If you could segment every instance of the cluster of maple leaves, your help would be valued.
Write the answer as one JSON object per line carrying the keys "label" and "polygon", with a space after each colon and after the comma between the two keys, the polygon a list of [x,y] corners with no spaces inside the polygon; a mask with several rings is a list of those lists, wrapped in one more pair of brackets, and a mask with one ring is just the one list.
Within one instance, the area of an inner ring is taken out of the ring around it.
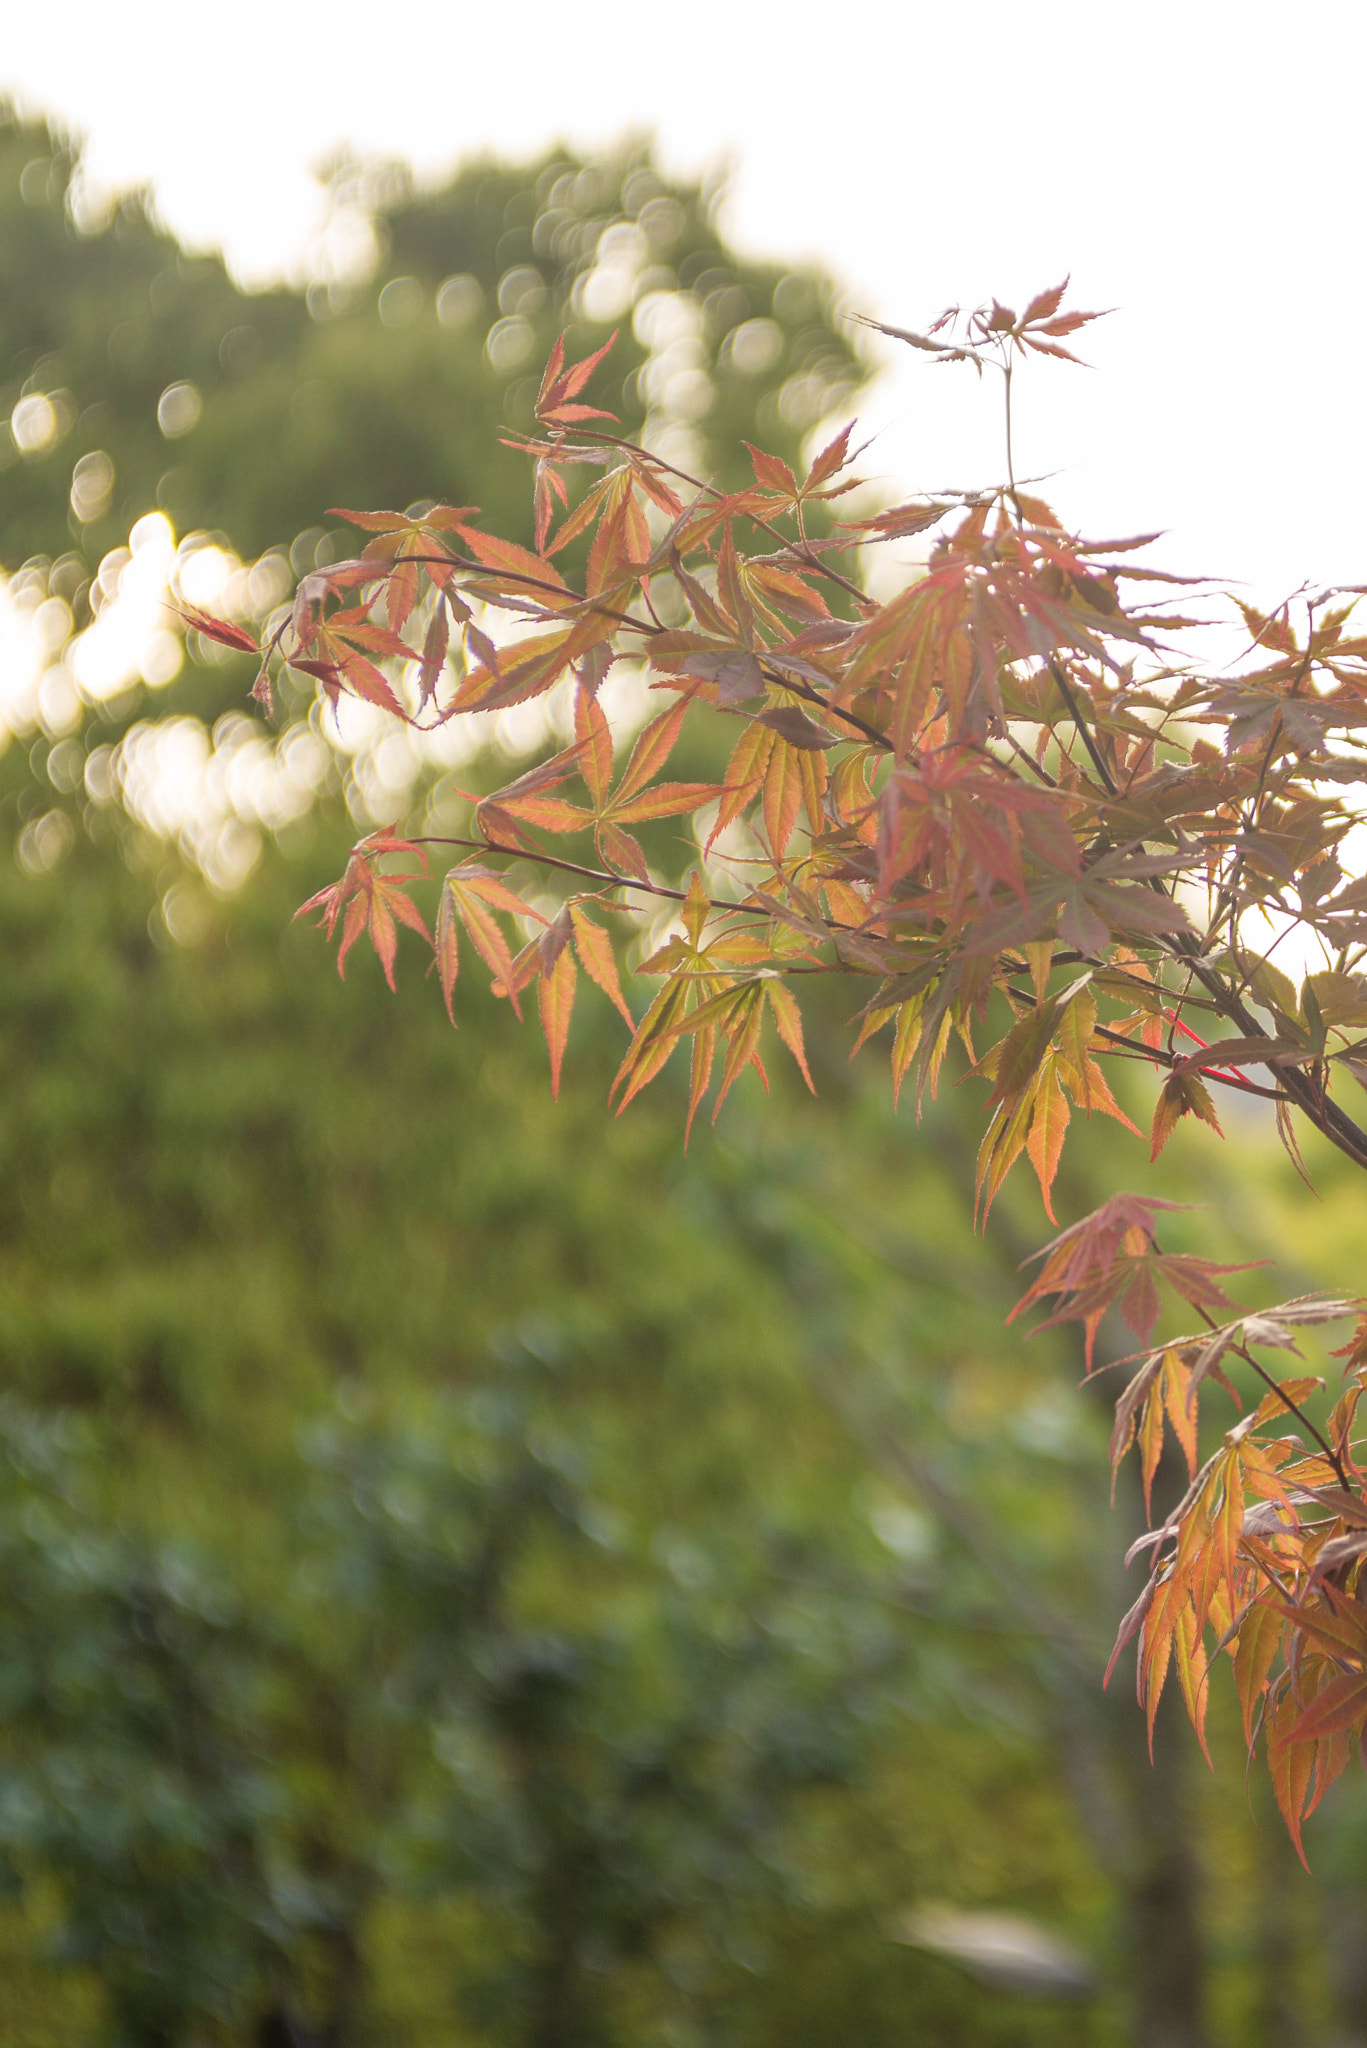
{"label": "cluster of maple leaves", "polygon": [[[533,984],[557,1088],[581,970],[617,1007],[631,1035],[613,1090],[622,1108],[689,1043],[689,1126],[720,1068],[715,1107],[762,1054],[769,1023],[810,1083],[796,988],[805,974],[839,974],[865,986],[854,1042],[888,1034],[894,1088],[934,1089],[953,1041],[989,1088],[977,1178],[983,1213],[1024,1154],[1047,1206],[1073,1111],[1127,1122],[1100,1063],[1128,1057],[1159,1073],[1151,1152],[1189,1115],[1219,1129],[1210,1084],[1269,1098],[1293,1153],[1297,1113],[1365,1168],[1367,1135],[1339,1103],[1339,1084],[1367,1080],[1367,882],[1341,865],[1364,779],[1367,642],[1348,631],[1355,592],[1327,594],[1267,617],[1245,607],[1249,659],[1213,676],[1182,656],[1181,584],[1148,563],[1151,537],[1084,542],[1010,474],[1005,484],[841,521],[837,501],[855,487],[847,428],[801,474],[752,448],[753,483],[724,492],[619,436],[581,395],[606,349],[568,367],[561,342],[547,365],[526,450],[534,466],[535,551],[481,530],[473,507],[342,514],[367,536],[356,557],[307,576],[265,640],[196,612],[193,627],[263,657],[256,693],[267,705],[281,664],[421,728],[572,689],[574,742],[478,801],[465,840],[372,833],[354,847],[342,879],[310,900],[344,960],[367,937],[392,984],[400,924],[423,936],[451,1014],[465,945],[515,1012]],[[1321,1431],[1306,1408],[1320,1381],[1271,1375],[1256,1353],[1297,1350],[1297,1331],[1351,1313],[1354,1304],[1315,1297],[1239,1315],[1211,1262],[1159,1248],[1156,1201],[1121,1194],[1056,1238],[1023,1302],[1084,1323],[1089,1371],[1100,1320],[1116,1308],[1143,1346],[1118,1405],[1113,1457],[1137,1447],[1148,1492],[1167,1426],[1188,1458],[1190,1488],[1145,1540],[1152,1570],[1116,1646],[1138,1637],[1138,1689],[1151,1717],[1173,1665],[1199,1733],[1212,1662],[1231,1657],[1251,1745],[1263,1730],[1275,1788],[1294,1839],[1367,1725],[1367,1490],[1350,1429],[1367,1377],[1367,1324],[1345,1349],[1347,1389]],[[936,360],[1011,374],[1027,350],[1053,355],[1092,315],[1062,311],[1063,287],[1027,306],[948,313],[925,334],[883,330]],[[599,690],[619,660],[642,662],[662,703],[620,768]],[[633,970],[658,988],[636,1016],[619,980],[622,911],[645,896],[676,905],[674,928]],[[1262,1401],[1198,1461],[1199,1394],[1239,1359],[1259,1379]],[[860,547],[926,534],[925,570],[883,603],[850,573]],[[729,722],[736,736],[719,782],[668,779],[667,767],[687,730]],[[640,829],[690,818],[698,831],[684,888],[652,866]],[[1325,962],[1296,986],[1270,958],[1266,933],[1300,928]],[[413,899],[437,843],[464,853],[440,880],[432,923]],[[1187,1303],[1202,1327],[1153,1346],[1165,1288]],[[564,885],[555,913],[527,897],[527,875]],[[557,563],[577,543],[573,579]]]}

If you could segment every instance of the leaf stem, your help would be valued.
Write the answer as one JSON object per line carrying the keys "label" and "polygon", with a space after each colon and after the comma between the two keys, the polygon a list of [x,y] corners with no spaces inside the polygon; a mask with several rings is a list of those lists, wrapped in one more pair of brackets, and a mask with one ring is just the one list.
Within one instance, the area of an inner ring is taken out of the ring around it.
{"label": "leaf stem", "polygon": [[[1228,1348],[1250,1366],[1270,1391],[1277,1395],[1287,1409],[1302,1425],[1323,1453],[1338,1477],[1341,1489],[1352,1498],[1358,1498],[1350,1484],[1339,1454],[1335,1452],[1318,1428],[1294,1399],[1288,1395],[1278,1383],[1242,1344],[1231,1344]],[[1205,1309],[1195,1304],[1198,1314],[1212,1332],[1219,1328]]]}
{"label": "leaf stem", "polygon": [[[452,835],[418,834],[411,839],[413,845],[446,845],[499,855],[548,867],[606,885],[632,889],[680,903],[687,901],[686,892],[666,885],[595,869],[537,849],[519,848],[492,841]],[[744,902],[719,901],[712,899],[712,910],[722,914],[734,912],[772,919],[776,913],[772,907]]]}
{"label": "leaf stem", "polygon": [[[803,534],[798,545],[761,514],[748,511],[745,515],[756,526],[778,541],[786,553],[801,561],[851,596],[862,610],[869,604],[868,595],[853,581],[824,563]],[[640,457],[659,469],[665,470],[700,493],[725,502],[727,494],[717,486],[696,477],[674,465],[636,443],[593,429],[584,429],[584,438]]]}
{"label": "leaf stem", "polygon": [[1095,743],[1089,727],[1083,717],[1075,695],[1065,677],[1061,663],[1055,658],[1051,658],[1048,666],[1077,730],[1081,736],[1099,777],[1108,793],[1114,797],[1117,793],[1117,786]]}

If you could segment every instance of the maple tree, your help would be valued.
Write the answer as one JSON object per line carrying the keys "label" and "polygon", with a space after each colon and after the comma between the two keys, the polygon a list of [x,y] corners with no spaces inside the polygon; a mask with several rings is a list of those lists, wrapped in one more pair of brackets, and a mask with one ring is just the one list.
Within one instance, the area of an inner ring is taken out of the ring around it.
{"label": "maple tree", "polygon": [[[282,666],[420,728],[572,690],[574,740],[473,806],[467,836],[374,831],[354,846],[342,878],[307,902],[346,956],[365,936],[393,984],[400,924],[427,943],[451,1017],[467,944],[513,1010],[533,988],[557,1088],[581,971],[620,1011],[631,1035],[612,1090],[621,1110],[688,1044],[690,1127],[719,1070],[713,1115],[762,1051],[770,1023],[810,1086],[797,989],[812,974],[862,982],[854,1045],[889,1033],[893,1090],[934,1091],[954,1041],[988,1090],[976,1179],[982,1216],[1023,1154],[1047,1208],[1073,1111],[1128,1120],[1102,1064],[1125,1059],[1157,1073],[1151,1155],[1184,1117],[1219,1128],[1213,1088],[1268,1100],[1293,1158],[1298,1117],[1367,1168],[1367,1132],[1340,1104],[1342,1082],[1367,1083],[1367,881],[1347,864],[1367,711],[1367,641],[1350,630],[1356,589],[1303,595],[1267,616],[1244,604],[1246,658],[1216,670],[1193,651],[1181,577],[1151,566],[1148,536],[1089,542],[1016,481],[1011,444],[1012,377],[1029,353],[1076,361],[1064,342],[1096,315],[1065,310],[1062,286],[1028,304],[948,311],[925,332],[879,330],[936,361],[1001,373],[1006,401],[1006,481],[842,521],[838,501],[856,486],[848,427],[802,473],[755,447],[748,486],[723,490],[623,437],[584,394],[612,342],[573,365],[555,344],[522,447],[534,466],[535,552],[482,528],[471,506],[338,513],[365,535],[355,556],[308,575],[263,637],[195,611],[193,629],[262,658],[255,694],[268,707]],[[1088,1372],[1101,1319],[1117,1309],[1140,1343],[1118,1405],[1112,1457],[1138,1452],[1147,1496],[1170,1430],[1191,1474],[1185,1495],[1143,1540],[1151,1569],[1116,1643],[1138,1642],[1138,1693],[1150,1720],[1173,1667],[1200,1736],[1214,1660],[1231,1659],[1250,1748],[1261,1739],[1292,1840],[1367,1730],[1366,1479],[1352,1425],[1367,1379],[1367,1318],[1344,1348],[1346,1389],[1322,1429],[1305,1407],[1319,1379],[1275,1374],[1261,1354],[1297,1352],[1299,1331],[1353,1314],[1355,1303],[1314,1295],[1244,1314],[1223,1290],[1230,1267],[1162,1248],[1159,1199],[1120,1193],[1055,1238],[1021,1304],[1085,1325]],[[599,688],[617,663],[640,663],[665,705],[637,737],[621,772]],[[925,570],[882,603],[857,578],[858,550],[924,533]],[[673,928],[634,967],[654,991],[637,1017],[619,979],[632,904],[673,905]],[[739,730],[720,782],[666,778],[686,728],[730,719]],[[1252,1372],[1261,1398],[1200,1461],[1197,1420],[1207,1379],[1235,1397],[1234,1361]],[[697,853],[681,887],[650,866],[640,828],[693,818]],[[1272,956],[1291,936],[1324,959],[1296,985]],[[416,898],[438,847],[454,852],[430,920]],[[1167,1295],[1191,1309],[1199,1329],[1154,1342]]]}

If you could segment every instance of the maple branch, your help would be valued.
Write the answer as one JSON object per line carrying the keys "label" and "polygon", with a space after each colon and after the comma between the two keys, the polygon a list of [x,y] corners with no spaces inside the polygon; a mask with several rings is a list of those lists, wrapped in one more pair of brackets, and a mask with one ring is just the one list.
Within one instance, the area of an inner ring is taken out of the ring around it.
{"label": "maple branch", "polygon": [[[1270,657],[1239,676],[1168,658],[1153,632],[1199,623],[1119,599],[1121,576],[1193,582],[1107,560],[1156,536],[1090,543],[1022,496],[1014,468],[1014,350],[1076,359],[1057,343],[1095,315],[1060,311],[1067,280],[1027,304],[947,311],[928,334],[882,329],[935,358],[1003,372],[1006,482],[960,500],[972,516],[938,540],[926,587],[879,604],[853,581],[860,546],[938,524],[951,504],[915,505],[812,535],[807,511],[850,488],[849,429],[797,476],[755,452],[755,487],[729,492],[612,431],[571,442],[558,425],[613,416],[575,401],[606,348],[566,370],[561,336],[536,401],[542,438],[510,442],[536,458],[535,533],[540,551],[559,501],[561,537],[597,531],[576,591],[550,556],[485,534],[454,509],[425,531],[401,514],[351,515],[385,539],[306,585],[262,652],[272,660],[289,643],[334,699],[348,688],[425,731],[468,708],[542,694],[574,673],[639,656],[677,701],[635,749],[623,783],[642,821],[690,807],[673,784],[648,797],[693,705],[743,721],[718,797],[759,836],[756,857],[695,861],[688,891],[652,879],[633,840],[626,874],[543,851],[518,820],[513,842],[435,834],[411,843],[470,850],[444,891],[437,929],[449,1008],[462,872],[495,908],[519,918],[532,906],[479,855],[565,874],[562,951],[575,902],[619,910],[629,890],[680,906],[694,938],[711,919],[741,961],[736,973],[678,945],[664,955],[665,991],[636,1030],[617,1082],[638,1094],[684,1029],[697,1030],[690,1122],[726,1039],[721,1100],[752,1061],[766,1007],[810,1083],[792,977],[846,972],[877,979],[860,1038],[895,1014],[894,1082],[911,1068],[934,1090],[947,1035],[999,993],[1015,1013],[987,1071],[997,1084],[973,1194],[989,1204],[1022,1151],[1034,1166],[1048,1209],[1073,1082],[1091,1055],[1141,1060],[1167,1075],[1155,1135],[1191,1109],[1215,1122],[1205,1083],[1275,1103],[1279,1134],[1299,1166],[1293,1108],[1365,1172],[1367,1133],[1328,1094],[1343,1060],[1361,1077],[1367,1038],[1339,1046],[1367,1016],[1358,937],[1367,884],[1343,872],[1339,842],[1363,809],[1320,785],[1366,778],[1356,740],[1329,736],[1363,719],[1366,640],[1348,640],[1314,597],[1304,645],[1280,614],[1244,613]],[[1315,1532],[1305,1524],[1283,1588],[1274,1556],[1216,1557],[1190,1613],[1185,1581],[1151,1622],[1139,1602],[1122,1623],[1121,1643],[1144,1626],[1151,1725],[1177,1623],[1204,1631],[1221,1578],[1234,1611],[1249,1558],[1262,1601],[1308,1586],[1305,1613],[1276,1638],[1290,1674],[1315,1635]],[[1297,1845],[1308,1771],[1323,1796],[1321,1736],[1367,1722],[1367,1684],[1346,1705],[1310,1672],[1307,1699],[1284,1713],[1286,1674],[1255,1681],[1251,1703],[1295,1762],[1277,1797]],[[1204,1306],[1193,1354],[1237,1357],[1296,1422],[1299,1451],[1344,1494],[1341,1523],[1358,1497],[1348,1420],[1320,1428],[1260,1361],[1256,1317],[1217,1324]],[[397,920],[426,929],[402,887],[381,890],[378,834],[322,896],[329,933],[346,907],[338,962],[367,927],[390,980]],[[613,733],[585,689],[577,703],[578,757],[594,810],[543,809],[549,833],[609,823]],[[1241,921],[1256,910],[1321,940],[1330,979],[1253,985],[1280,941],[1263,937],[1246,956]],[[879,1460],[976,1549],[974,1511],[890,1432]],[[574,979],[542,951],[541,1015],[558,1087]],[[994,671],[1014,672],[1038,751],[981,708]],[[1216,1451],[1156,1535],[1150,1588],[1172,1568],[1168,1554],[1225,1451]],[[491,645],[469,614],[496,608],[544,635],[524,658]],[[882,760],[920,749],[920,783],[875,797]],[[584,953],[580,964],[627,1009],[598,925]],[[421,652],[407,643],[423,568],[439,599]],[[649,580],[669,560],[685,629],[666,626]],[[466,930],[513,992],[502,927]],[[561,467],[572,462],[606,472],[572,512]],[[1063,1030],[1063,1003],[1091,980],[1117,1015],[1101,1023],[1092,997]],[[233,649],[251,643],[241,627],[186,611],[188,622]],[[1192,718],[1222,728],[1223,760],[1185,729]],[[830,625],[811,664],[795,619]],[[469,676],[442,710],[433,687],[464,665]],[[1095,969],[1050,999],[1056,970]],[[464,627],[450,666],[445,602]],[[623,857],[611,831],[598,831],[597,860]],[[1007,1601],[1018,1593],[1011,1564],[992,1572]],[[647,498],[673,522],[655,544]],[[715,901],[712,880],[746,891],[742,902]],[[1148,1395],[1160,1443],[1166,1389]],[[775,609],[744,594],[771,577]],[[790,852],[804,805],[811,846]],[[732,925],[729,912],[765,920],[766,931]],[[401,665],[397,696],[383,663]],[[1134,649],[1152,666],[1136,681]]]}
{"label": "maple branch", "polygon": [[[1106,1039],[1115,1049],[1111,1056],[1126,1056],[1145,1065],[1154,1064],[1169,1069],[1179,1066],[1184,1056],[1163,1047],[1137,1046],[1129,1037],[1097,1022],[1092,1025],[1093,1035]],[[1245,1077],[1204,1069],[1211,1078],[1240,1091],[1275,1101],[1287,1099],[1280,1092],[1253,1082]],[[1007,991],[1028,1007],[1034,1004],[1033,992],[1007,983]]]}
{"label": "maple branch", "polygon": [[[500,576],[524,586],[574,601],[549,616],[562,616],[572,609],[582,617],[598,614],[650,639],[668,630],[661,622],[645,620],[585,596],[580,598],[560,584],[520,571],[500,569],[496,571],[455,554],[429,555],[405,555],[396,559],[424,566],[451,566],[478,577]],[[809,684],[766,668],[762,656],[758,663],[767,681],[797,695],[848,725],[884,752],[893,752],[892,743],[883,733],[857,715],[832,702]],[[419,650],[413,649],[413,660],[419,660]]]}
{"label": "maple branch", "polygon": [[773,673],[760,657],[758,664],[766,680],[805,699],[828,714],[838,718],[860,733],[883,752],[895,752],[892,742],[877,728],[863,720],[859,715],[845,709],[825,697],[810,685],[798,680],[790,680],[780,673]]}
{"label": "maple branch", "polygon": [[[454,567],[477,578],[508,580],[571,602],[542,615],[559,618],[575,611],[582,616],[597,613],[635,631],[649,635],[662,629],[627,613],[600,602],[587,594],[580,598],[565,585],[516,570],[480,564],[466,557],[448,554],[433,556],[405,555],[395,558],[396,562]],[[421,658],[415,648],[411,653],[414,660]]]}
{"label": "maple branch", "polygon": [[1005,446],[1008,482],[1008,488],[1018,524],[1024,524],[1024,519],[1014,473],[1012,417],[1012,363],[1008,344],[1004,360],[1001,366],[1004,379]]}
{"label": "maple branch", "polygon": [[1058,780],[1040,763],[1031,755],[1007,728],[1003,736],[1014,753],[1031,772],[1049,788],[1054,789],[1059,788]]}
{"label": "maple branch", "polygon": [[[1236,909],[1238,889],[1247,866],[1247,848],[1241,847],[1235,850],[1232,870],[1226,874],[1202,951],[1207,951],[1227,915],[1229,919],[1231,941],[1235,939]],[[1246,832],[1257,831],[1269,794],[1267,780],[1283,724],[1283,713],[1279,708],[1272,720],[1267,742],[1247,816]],[[1306,678],[1313,658],[1310,643],[1313,637],[1313,614],[1305,657],[1287,693],[1288,701],[1295,697]]]}
{"label": "maple branch", "polygon": [[1367,1133],[1330,1098],[1316,1089],[1310,1078],[1293,1069],[1288,1069],[1284,1082],[1288,1095],[1324,1136],[1356,1164],[1367,1171]]}
{"label": "maple branch", "polygon": [[[1243,1344],[1231,1343],[1228,1349],[1250,1366],[1271,1392],[1277,1395],[1287,1409],[1302,1425],[1323,1453],[1338,1477],[1341,1489],[1352,1498],[1358,1498],[1350,1484],[1340,1457],[1313,1422],[1298,1404],[1265,1369]],[[1207,1311],[1198,1304],[1193,1304],[1201,1318],[1212,1332],[1219,1327]],[[1156,1238],[1153,1249],[1159,1250]]]}
{"label": "maple branch", "polygon": [[1052,657],[1047,665],[1096,769],[1097,773],[1108,793],[1113,796],[1118,794],[1117,786],[1095,743],[1089,727],[1083,718],[1079,705],[1065,677],[1061,662]]}
{"label": "maple branch", "polygon": [[[1284,1098],[1290,1100],[1334,1146],[1367,1171],[1367,1134],[1329,1096],[1296,1068],[1287,1068],[1279,1073]],[[1272,1040],[1270,1035],[1216,969],[1203,959],[1201,945],[1194,933],[1177,932],[1164,942],[1172,958],[1180,959],[1211,996],[1219,1013],[1238,1025],[1243,1036]],[[1058,663],[1052,660],[1049,667],[1103,780],[1113,795],[1116,788],[1081,716]],[[1173,900],[1158,877],[1152,877],[1150,886],[1167,900]]]}
{"label": "maple branch", "polygon": [[[644,881],[591,868],[542,851],[507,846],[497,842],[452,835],[416,835],[412,844],[446,845],[503,855],[513,859],[526,860],[604,884],[630,888],[681,903],[686,901],[686,892],[650,881]],[[772,914],[758,906],[736,903],[723,908],[767,916]]]}
{"label": "maple branch", "polygon": [[[862,610],[869,602],[868,595],[853,581],[824,563],[803,534],[799,546],[761,514],[748,510],[745,515],[755,525],[777,540],[786,553],[804,562],[815,572],[825,577],[855,599]],[[624,452],[638,455],[658,469],[664,470],[700,493],[724,503],[728,494],[715,485],[697,478],[640,445],[602,431],[587,428],[582,430],[584,439],[617,448]]]}
{"label": "maple branch", "polygon": [[[1290,1066],[1280,1074],[1284,1095],[1290,1099],[1326,1138],[1357,1165],[1367,1171],[1367,1134],[1327,1095],[1317,1090],[1309,1078]],[[1221,1015],[1239,1025],[1242,1035],[1271,1041],[1271,1037],[1215,969],[1201,959],[1193,936],[1176,934],[1173,943],[1176,952],[1207,989]]]}
{"label": "maple branch", "polygon": [[[545,866],[611,886],[630,888],[680,903],[687,901],[687,893],[676,888],[592,868],[540,850],[510,847],[501,843],[452,835],[418,834],[408,842],[414,845],[445,845],[492,853]],[[769,919],[792,916],[776,904],[710,899],[712,909],[719,914],[740,913]],[[820,973],[843,971],[838,966],[802,966],[795,963],[784,972]],[[832,933],[856,929],[831,919],[822,919]]]}

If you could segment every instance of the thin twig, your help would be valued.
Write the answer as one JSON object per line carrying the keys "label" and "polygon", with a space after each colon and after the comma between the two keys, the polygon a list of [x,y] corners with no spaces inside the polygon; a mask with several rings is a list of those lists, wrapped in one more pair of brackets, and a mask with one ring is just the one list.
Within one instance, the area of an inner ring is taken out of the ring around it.
{"label": "thin twig", "polygon": [[[423,834],[415,837],[410,843],[425,845],[449,845],[533,862],[607,885],[630,888],[681,903],[687,900],[685,892],[664,885],[594,869],[536,849],[518,848],[487,840],[450,835]],[[741,903],[728,904],[718,907],[766,916],[773,914],[759,907]]]}
{"label": "thin twig", "polygon": [[[1302,1409],[1242,1344],[1231,1343],[1228,1349],[1250,1366],[1270,1391],[1277,1395],[1289,1412],[1298,1420],[1321,1450],[1337,1475],[1342,1490],[1354,1499],[1358,1498],[1350,1484],[1339,1454],[1335,1452],[1318,1428]],[[1205,1309],[1194,1303],[1201,1318],[1213,1333],[1219,1327]]]}
{"label": "thin twig", "polygon": [[1080,708],[1058,660],[1050,658],[1049,669],[1078,732],[1082,738],[1099,776],[1108,793],[1114,797],[1117,793],[1117,786],[1095,743],[1089,727],[1083,718]]}

